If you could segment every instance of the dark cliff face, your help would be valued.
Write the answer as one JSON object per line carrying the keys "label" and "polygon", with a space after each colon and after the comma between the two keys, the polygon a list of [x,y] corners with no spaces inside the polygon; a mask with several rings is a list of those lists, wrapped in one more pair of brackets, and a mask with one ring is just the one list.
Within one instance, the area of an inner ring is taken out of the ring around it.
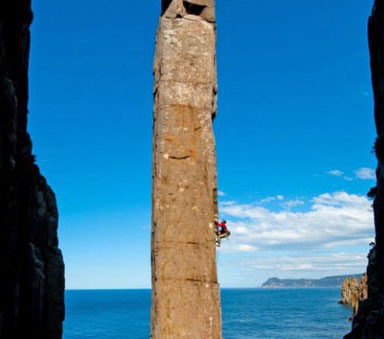
{"label": "dark cliff face", "polygon": [[373,9],[368,26],[369,45],[371,58],[372,84],[374,93],[374,111],[377,133],[377,137],[375,145],[375,150],[378,161],[377,172],[377,183],[376,187],[372,188],[369,195],[375,199],[373,205],[376,236],[376,245],[370,252],[368,257],[369,261],[367,272],[368,276],[368,299],[360,304],[359,312],[354,319],[351,333],[345,337],[349,339],[354,338],[384,338],[384,0],[376,0]]}
{"label": "dark cliff face", "polygon": [[0,338],[8,339],[19,338],[61,338],[64,309],[64,266],[61,253],[58,248],[57,229],[58,215],[54,193],[40,174],[38,167],[34,163],[34,157],[31,152],[32,146],[27,130],[28,76],[28,66],[30,39],[29,27],[32,20],[31,4],[29,0],[1,0],[0,5],[0,269]]}

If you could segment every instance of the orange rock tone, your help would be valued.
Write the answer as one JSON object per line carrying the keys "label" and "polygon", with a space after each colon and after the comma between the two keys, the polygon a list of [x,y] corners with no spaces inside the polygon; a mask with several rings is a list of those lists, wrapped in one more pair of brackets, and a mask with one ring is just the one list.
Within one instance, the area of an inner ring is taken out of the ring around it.
{"label": "orange rock tone", "polygon": [[367,274],[365,273],[360,280],[360,284],[356,277],[349,277],[344,280],[342,286],[341,295],[341,299],[339,303],[351,306],[353,310],[353,314],[351,318],[352,318],[358,313],[359,307],[360,302],[367,299],[368,295],[367,280]]}
{"label": "orange rock tone", "polygon": [[215,233],[214,220],[217,215],[217,191],[215,143],[212,122],[216,112],[217,79],[216,72],[216,36],[214,0],[162,0],[162,13],[157,34],[157,44],[154,65],[154,113],[153,158],[152,219],[152,289],[151,338],[157,339],[164,338],[221,339],[221,322],[220,290],[217,278]]}

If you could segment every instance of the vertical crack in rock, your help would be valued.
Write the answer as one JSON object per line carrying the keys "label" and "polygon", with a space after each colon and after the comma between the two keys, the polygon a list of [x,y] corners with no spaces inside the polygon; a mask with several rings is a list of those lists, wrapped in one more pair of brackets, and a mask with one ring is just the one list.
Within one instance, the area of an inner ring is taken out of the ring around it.
{"label": "vertical crack in rock", "polygon": [[369,260],[367,272],[368,276],[368,299],[360,303],[358,314],[354,318],[352,328],[352,332],[344,337],[349,339],[366,338],[384,338],[384,2],[381,0],[376,0],[374,4],[371,17],[369,19],[368,30],[369,44],[371,60],[372,82],[374,97],[374,112],[376,125],[377,135],[375,146],[375,150],[378,161],[377,171],[376,169],[377,182],[376,187],[372,188],[368,195],[374,199],[373,207],[376,236],[375,246],[371,250],[368,257]]}
{"label": "vertical crack in rock", "polygon": [[217,209],[216,158],[212,120],[216,112],[216,41],[214,0],[168,1],[163,0],[162,13],[157,34],[157,45],[154,66],[154,78],[153,186],[152,199],[152,290],[151,338],[162,338],[221,339],[221,330],[220,290],[217,280],[215,235],[213,223]]}
{"label": "vertical crack in rock", "polygon": [[58,215],[54,193],[40,174],[31,152],[32,144],[27,131],[28,75],[28,67],[30,40],[29,26],[32,20],[31,4],[29,0],[2,0],[0,6],[0,177],[0,338],[9,339],[42,338],[52,339],[61,338],[64,315],[64,266],[61,253],[58,247],[57,229]]}

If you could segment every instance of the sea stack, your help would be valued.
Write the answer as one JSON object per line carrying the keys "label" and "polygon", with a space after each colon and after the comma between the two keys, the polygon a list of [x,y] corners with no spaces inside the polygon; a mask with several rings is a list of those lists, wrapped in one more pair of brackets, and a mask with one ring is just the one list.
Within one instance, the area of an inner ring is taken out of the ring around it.
{"label": "sea stack", "polygon": [[154,121],[153,144],[152,244],[152,289],[151,338],[160,339],[188,338],[193,339],[221,339],[221,314],[219,285],[217,279],[215,233],[214,220],[217,215],[217,179],[215,145],[212,123],[216,113],[217,82],[216,71],[216,33],[214,0],[162,0],[162,10],[157,35],[157,42],[154,66]]}
{"label": "sea stack", "polygon": [[375,151],[378,162],[376,173],[377,179],[377,184],[369,193],[370,197],[374,198],[373,206],[376,237],[372,248],[368,256],[369,261],[367,270],[368,280],[368,296],[367,300],[360,303],[359,311],[353,321],[352,332],[344,338],[352,339],[384,338],[384,0],[376,0],[374,4],[371,16],[368,25],[368,33],[371,62],[372,82],[374,97],[374,113],[376,125],[377,137],[375,144]]}
{"label": "sea stack", "polygon": [[0,177],[0,338],[11,339],[37,338],[44,339],[57,339],[62,337],[62,322],[64,318],[64,266],[61,252],[58,248],[57,227],[58,215],[54,193],[41,175],[32,154],[32,143],[27,132],[28,94],[28,69],[30,38],[29,27],[32,21],[31,0],[2,0],[0,6]]}
{"label": "sea stack", "polygon": [[353,311],[351,319],[355,317],[358,311],[360,302],[367,299],[367,276],[365,272],[361,277],[360,282],[359,282],[357,277],[349,277],[345,278],[342,284],[341,293],[341,298],[339,302],[341,304],[348,305],[352,307]]}

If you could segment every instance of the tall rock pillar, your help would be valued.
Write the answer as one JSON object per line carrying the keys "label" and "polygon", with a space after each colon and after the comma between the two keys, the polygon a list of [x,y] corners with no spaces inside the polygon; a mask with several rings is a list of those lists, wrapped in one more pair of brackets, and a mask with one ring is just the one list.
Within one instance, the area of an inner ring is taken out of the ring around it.
{"label": "tall rock pillar", "polygon": [[54,193],[41,175],[31,152],[32,144],[27,132],[28,76],[28,67],[30,40],[29,26],[32,20],[31,4],[29,0],[1,0],[0,5],[0,339],[23,339],[28,338],[61,339],[64,314],[64,266],[61,253],[58,248],[57,229],[58,215]]}
{"label": "tall rock pillar", "polygon": [[217,280],[215,235],[213,223],[217,209],[216,158],[212,120],[216,113],[216,99],[217,89],[215,48],[216,44],[214,0],[163,0],[161,17],[157,34],[157,45],[154,66],[155,83],[154,88],[153,180],[152,213],[152,293],[151,338],[160,339],[186,338],[195,339],[221,339],[221,325],[220,292]]}
{"label": "tall rock pillar", "polygon": [[351,339],[369,339],[384,338],[384,0],[375,0],[371,17],[369,18],[368,31],[369,44],[371,60],[372,82],[374,97],[374,113],[376,125],[377,135],[375,146],[375,150],[378,161],[377,171],[376,169],[377,182],[376,187],[372,188],[369,194],[374,200],[373,207],[376,236],[375,245],[371,250],[368,257],[369,261],[367,272],[368,278],[368,299],[360,304],[359,311],[353,321],[352,332],[344,338]]}

